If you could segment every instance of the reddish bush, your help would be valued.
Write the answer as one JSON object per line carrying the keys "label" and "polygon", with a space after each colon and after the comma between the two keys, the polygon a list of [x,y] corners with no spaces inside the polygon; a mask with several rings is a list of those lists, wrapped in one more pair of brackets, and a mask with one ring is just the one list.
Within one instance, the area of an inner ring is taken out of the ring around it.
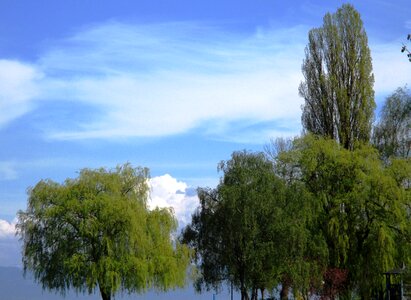
{"label": "reddish bush", "polygon": [[344,269],[334,268],[330,268],[325,271],[323,278],[324,278],[324,283],[322,292],[321,299],[335,299],[338,294],[345,290],[347,285],[348,277],[348,270]]}

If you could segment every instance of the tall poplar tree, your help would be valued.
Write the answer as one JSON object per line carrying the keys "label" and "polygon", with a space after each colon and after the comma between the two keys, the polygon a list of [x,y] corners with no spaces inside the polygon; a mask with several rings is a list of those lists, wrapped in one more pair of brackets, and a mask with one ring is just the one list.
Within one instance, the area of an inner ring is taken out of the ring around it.
{"label": "tall poplar tree", "polygon": [[299,88],[299,93],[305,100],[303,107],[302,122],[305,130],[312,133],[334,139],[346,148],[352,150],[356,141],[369,141],[375,105],[373,88],[374,78],[372,72],[371,57],[366,34],[359,14],[352,5],[345,4],[333,14],[327,13],[324,18],[322,27],[312,29],[309,33],[309,41],[305,51],[305,57],[302,68],[304,79]]}

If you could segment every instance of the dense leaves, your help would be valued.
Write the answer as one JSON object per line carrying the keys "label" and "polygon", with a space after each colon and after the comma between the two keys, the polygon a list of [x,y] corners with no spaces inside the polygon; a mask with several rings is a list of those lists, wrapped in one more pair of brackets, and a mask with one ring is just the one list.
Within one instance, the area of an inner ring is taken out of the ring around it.
{"label": "dense leaves", "polygon": [[285,141],[277,141],[266,157],[257,153],[235,152],[230,160],[220,163],[220,169],[224,174],[216,189],[199,188],[200,207],[193,216],[192,222],[183,232],[182,240],[195,250],[195,262],[198,267],[197,288],[218,289],[223,282],[232,283],[242,293],[242,299],[257,299],[257,292],[271,291],[281,285],[281,298],[286,299],[291,290],[295,297],[309,298],[313,293],[329,300],[341,296],[351,297],[357,295],[367,299],[383,287],[383,273],[388,270],[411,262],[411,196],[410,191],[411,163],[409,159],[393,159],[388,163],[382,160],[377,150],[366,144],[358,144],[355,150],[347,150],[334,140],[312,135],[307,135],[286,143],[288,147],[283,147]]}
{"label": "dense leaves", "polygon": [[191,224],[183,231],[183,241],[195,249],[196,253],[195,261],[200,272],[197,282],[198,288],[218,288],[223,282],[232,283],[240,291],[243,299],[257,299],[258,290],[263,296],[265,290],[272,290],[280,283],[308,289],[307,275],[315,269],[307,259],[308,253],[314,253],[313,249],[307,249],[311,241],[307,227],[310,221],[310,199],[303,186],[297,183],[289,187],[275,173],[272,164],[262,153],[234,152],[230,160],[221,162],[219,168],[224,174],[217,189],[199,189],[200,206],[193,216]]}
{"label": "dense leaves", "polygon": [[378,152],[369,146],[365,145],[359,146],[355,151],[349,151],[345,149],[335,141],[309,135],[296,141],[293,150],[281,154],[278,159],[281,166],[291,165],[301,171],[294,181],[302,181],[321,207],[317,225],[313,230],[319,230],[325,238],[329,255],[327,264],[329,268],[337,268],[348,271],[347,291],[354,291],[365,297],[369,297],[372,291],[382,285],[382,273],[409,260],[411,253],[401,249],[409,246],[405,240],[409,235],[409,214],[407,217],[407,208],[410,204],[409,191],[404,185],[405,180],[411,178],[410,160],[398,160],[387,166],[379,158]]}
{"label": "dense leaves", "polygon": [[64,294],[67,289],[73,288],[78,291],[91,293],[98,287],[103,299],[109,299],[119,288],[134,292],[140,292],[152,287],[162,290],[184,285],[185,271],[188,261],[187,248],[171,240],[171,234],[176,228],[176,222],[170,210],[164,209],[148,210],[146,203],[148,192],[148,169],[134,168],[126,164],[111,171],[104,169],[93,170],[83,169],[77,178],[66,180],[62,185],[49,180],[42,180],[35,187],[30,189],[27,209],[18,213],[19,221],[17,225],[18,232],[23,242],[23,262],[25,271],[32,271],[36,280],[40,282],[44,288],[59,290]]}

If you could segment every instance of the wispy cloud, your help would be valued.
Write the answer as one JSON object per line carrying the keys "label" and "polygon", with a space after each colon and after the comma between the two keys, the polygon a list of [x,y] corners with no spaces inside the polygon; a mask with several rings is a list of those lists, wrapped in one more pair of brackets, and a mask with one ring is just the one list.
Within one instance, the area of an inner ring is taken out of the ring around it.
{"label": "wispy cloud", "polygon": [[70,130],[54,128],[46,133],[52,138],[63,139],[108,138],[139,136],[162,136],[182,133],[195,128],[201,128],[206,123],[221,124],[225,132],[212,132],[218,136],[230,135],[231,123],[241,120],[256,123],[279,119],[288,119],[288,130],[295,131],[299,118],[301,101],[296,90],[301,79],[300,68],[306,30],[300,27],[278,30],[257,30],[254,34],[246,36],[221,31],[213,27],[190,23],[177,23],[146,25],[109,24],[90,28],[60,43],[40,59],[41,68],[51,78],[46,82],[47,98],[91,105],[101,112],[97,117],[70,126]]}
{"label": "wispy cloud", "polygon": [[42,75],[35,66],[12,60],[0,60],[0,128],[5,126],[9,122],[31,110],[34,98],[39,94],[39,87],[37,83],[37,80],[41,79]]}
{"label": "wispy cloud", "polygon": [[[298,95],[298,85],[302,79],[301,66],[309,27],[299,26],[288,28],[257,28],[253,33],[243,34],[222,30],[215,26],[188,22],[157,24],[130,24],[111,22],[89,27],[64,40],[54,42],[35,65],[31,66],[17,62],[1,61],[13,75],[9,77],[2,67],[0,73],[4,79],[0,91],[0,105],[3,109],[0,119],[0,126],[29,111],[36,96],[43,110],[59,107],[70,108],[70,114],[64,117],[57,114],[50,119],[39,120],[47,137],[51,139],[71,140],[96,138],[105,139],[136,137],[158,137],[183,133],[194,130],[203,135],[234,142],[263,142],[274,136],[290,136],[299,134],[302,99]],[[376,42],[371,44],[375,77],[376,95],[386,95],[397,88],[411,81],[411,69],[407,61],[398,51],[399,44],[384,44]]]}

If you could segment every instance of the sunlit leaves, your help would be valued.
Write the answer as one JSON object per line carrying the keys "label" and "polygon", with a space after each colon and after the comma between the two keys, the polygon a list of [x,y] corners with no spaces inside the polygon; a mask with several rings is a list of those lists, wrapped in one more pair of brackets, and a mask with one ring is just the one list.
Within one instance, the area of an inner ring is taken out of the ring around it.
{"label": "sunlit leaves", "polygon": [[[380,160],[378,152],[369,146],[359,144],[355,150],[351,151],[345,149],[335,141],[309,135],[295,142],[295,147],[285,157],[288,162],[301,167],[301,177],[295,180],[301,180],[321,205],[318,227],[326,238],[329,255],[329,267],[334,268],[347,269],[351,288],[357,290],[363,296],[369,296],[372,290],[380,285],[383,278],[381,274],[388,269],[400,265],[402,261],[407,261],[411,255],[405,250],[406,244],[405,240],[408,235],[409,213],[406,208],[410,204],[406,182],[410,177],[410,161],[397,159],[389,165]],[[290,159],[290,154],[295,160]]]}
{"label": "sunlit leaves", "polygon": [[98,287],[104,299],[109,299],[118,289],[125,289],[135,293],[151,288],[163,290],[183,285],[189,257],[187,248],[170,239],[177,226],[172,211],[165,209],[149,211],[146,204],[148,193],[148,169],[134,168],[127,164],[112,170],[101,169],[95,170],[83,169],[76,179],[67,179],[62,185],[48,180],[39,182],[35,187],[30,189],[27,210],[19,212],[18,232],[23,242],[23,263],[26,271],[32,271],[36,280],[46,288],[59,290],[63,293],[70,288],[91,293]]}

